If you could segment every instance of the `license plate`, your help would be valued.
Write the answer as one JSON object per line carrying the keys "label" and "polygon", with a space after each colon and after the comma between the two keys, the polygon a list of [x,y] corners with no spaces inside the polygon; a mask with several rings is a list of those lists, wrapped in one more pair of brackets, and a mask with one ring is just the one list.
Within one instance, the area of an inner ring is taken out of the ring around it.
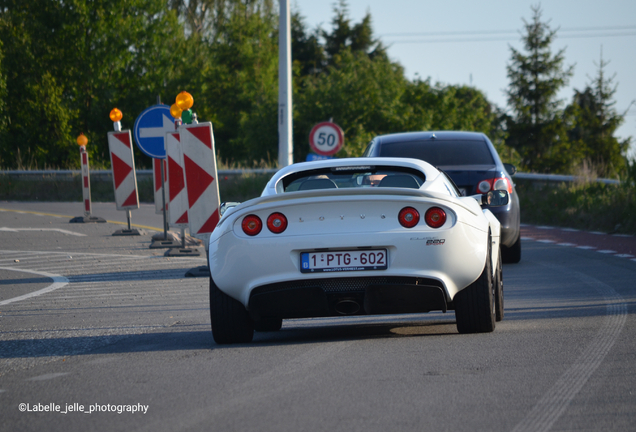
{"label": "license plate", "polygon": [[325,252],[303,252],[300,257],[302,273],[327,272],[356,271],[379,270],[385,270],[388,268],[387,261],[387,249],[380,249],[378,250],[333,251]]}

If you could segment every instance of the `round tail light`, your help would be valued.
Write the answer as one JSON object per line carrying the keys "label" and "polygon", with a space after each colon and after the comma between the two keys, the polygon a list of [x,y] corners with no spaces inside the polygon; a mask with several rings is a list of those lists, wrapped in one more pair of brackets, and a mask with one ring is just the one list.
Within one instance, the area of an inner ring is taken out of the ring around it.
{"label": "round tail light", "polygon": [[286,230],[288,223],[287,218],[281,213],[276,212],[270,215],[267,220],[267,227],[272,233],[279,234]]}
{"label": "round tail light", "polygon": [[483,181],[479,182],[477,188],[479,192],[483,194],[488,192],[491,190],[492,186],[492,180],[481,180]]}
{"label": "round tail light", "polygon": [[408,228],[413,228],[418,224],[420,220],[420,216],[419,212],[415,209],[411,207],[405,207],[399,212],[398,217],[399,222],[403,227]]}
{"label": "round tail light", "polygon": [[510,183],[507,178],[497,178],[494,183],[493,190],[506,190],[510,193],[512,193],[512,187]]}
{"label": "round tail light", "polygon": [[446,221],[447,217],[445,211],[438,207],[433,207],[428,209],[425,215],[425,220],[428,225],[433,228],[438,228],[444,225]]}
{"label": "round tail light", "polygon": [[254,215],[247,215],[243,220],[241,225],[243,230],[246,234],[250,236],[254,236],[260,233],[262,229],[262,221],[258,216]]}

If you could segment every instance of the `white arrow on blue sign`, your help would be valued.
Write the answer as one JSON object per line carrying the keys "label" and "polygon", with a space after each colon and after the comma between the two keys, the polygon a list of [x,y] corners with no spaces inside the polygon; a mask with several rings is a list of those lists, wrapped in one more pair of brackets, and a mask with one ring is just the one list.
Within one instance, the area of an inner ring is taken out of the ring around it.
{"label": "white arrow on blue sign", "polygon": [[136,119],[134,124],[133,133],[135,141],[140,150],[145,154],[153,158],[163,159],[166,157],[165,144],[165,132],[175,132],[174,119],[170,113],[170,108],[166,105],[161,104],[152,106],[143,111]]}

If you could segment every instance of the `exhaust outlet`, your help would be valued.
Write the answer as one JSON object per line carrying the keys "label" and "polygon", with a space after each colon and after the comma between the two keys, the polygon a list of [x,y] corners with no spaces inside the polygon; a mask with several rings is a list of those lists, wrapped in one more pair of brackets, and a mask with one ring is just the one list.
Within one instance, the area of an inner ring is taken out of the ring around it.
{"label": "exhaust outlet", "polygon": [[355,314],[360,311],[360,305],[355,301],[351,299],[345,299],[340,301],[336,304],[334,308],[336,312],[342,315],[350,315]]}

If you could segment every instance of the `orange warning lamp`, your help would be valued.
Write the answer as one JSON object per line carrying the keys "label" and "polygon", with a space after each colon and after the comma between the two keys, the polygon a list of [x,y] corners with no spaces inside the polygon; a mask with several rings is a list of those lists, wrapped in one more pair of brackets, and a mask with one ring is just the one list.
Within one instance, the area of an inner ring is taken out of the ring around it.
{"label": "orange warning lamp", "polygon": [[190,109],[193,105],[193,99],[192,95],[185,91],[183,91],[177,95],[176,100],[176,105],[183,111]]}
{"label": "orange warning lamp", "polygon": [[77,138],[77,143],[79,146],[83,146],[85,147],[87,145],[88,141],[87,137],[82,133],[80,133],[80,134]]}
{"label": "orange warning lamp", "polygon": [[117,108],[113,108],[110,113],[109,115],[110,119],[114,122],[117,122],[121,120],[123,116],[122,112],[118,109]]}
{"label": "orange warning lamp", "polygon": [[177,119],[181,118],[183,110],[175,103],[170,108],[170,114],[176,119]]}

